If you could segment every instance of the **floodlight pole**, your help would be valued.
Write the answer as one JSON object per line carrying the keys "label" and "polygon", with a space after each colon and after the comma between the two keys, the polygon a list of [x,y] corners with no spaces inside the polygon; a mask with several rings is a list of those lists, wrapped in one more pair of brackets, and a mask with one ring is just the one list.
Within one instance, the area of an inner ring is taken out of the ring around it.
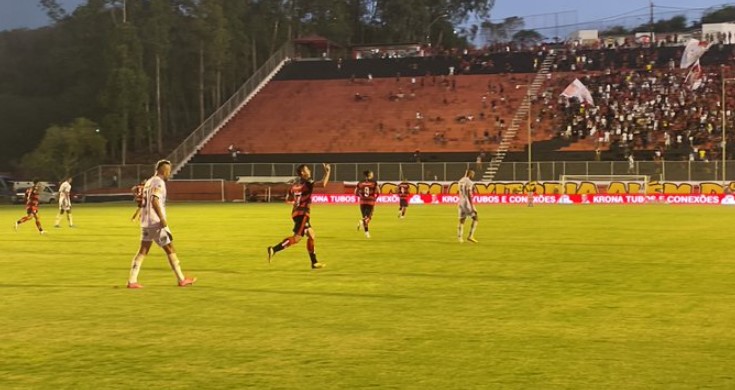
{"label": "floodlight pole", "polygon": [[[532,178],[532,145],[531,122],[531,113],[532,109],[531,96],[531,84],[520,84],[516,85],[516,89],[523,87],[527,88],[526,97],[528,102],[527,123],[527,130],[528,142],[527,146],[528,152],[528,176],[527,187],[531,186]],[[528,206],[531,207],[533,206],[533,193],[528,191]]]}
{"label": "floodlight pole", "polygon": [[727,143],[726,134],[726,85],[728,82],[735,81],[735,78],[725,78],[724,70],[723,69],[722,78],[722,99],[721,103],[722,123],[722,145],[721,143],[722,151],[722,181],[724,187],[726,183],[726,147]]}
{"label": "floodlight pole", "polygon": [[431,27],[437,22],[441,19],[448,17],[447,13],[442,13],[442,14],[438,16],[432,21],[428,24],[426,32],[426,44],[430,45],[431,43],[430,35],[431,33]]}

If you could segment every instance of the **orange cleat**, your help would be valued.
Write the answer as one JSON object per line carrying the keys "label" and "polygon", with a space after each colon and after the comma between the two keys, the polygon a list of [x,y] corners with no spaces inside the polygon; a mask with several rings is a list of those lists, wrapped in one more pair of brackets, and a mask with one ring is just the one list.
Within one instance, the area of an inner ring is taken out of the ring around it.
{"label": "orange cleat", "polygon": [[138,283],[132,283],[128,282],[127,284],[127,288],[130,289],[141,289],[144,287],[140,284]]}
{"label": "orange cleat", "polygon": [[186,287],[194,284],[197,281],[197,277],[189,278],[188,277],[183,280],[179,281],[178,284],[179,287]]}

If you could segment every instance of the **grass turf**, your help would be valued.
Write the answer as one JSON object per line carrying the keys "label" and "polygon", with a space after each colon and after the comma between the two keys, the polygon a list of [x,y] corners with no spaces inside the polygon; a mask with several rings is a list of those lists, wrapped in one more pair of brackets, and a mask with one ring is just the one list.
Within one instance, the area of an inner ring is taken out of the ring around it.
{"label": "grass turf", "polygon": [[537,388],[735,388],[735,310],[732,306],[735,278],[729,208],[684,206],[480,206],[479,244],[456,243],[456,208],[445,206],[411,206],[406,220],[397,220],[394,206],[378,206],[369,241],[355,229],[359,214],[357,206],[315,206],[311,218],[317,233],[317,252],[327,269],[311,271],[304,243],[280,253],[267,265],[265,248],[286,236],[292,227],[287,205],[170,204],[169,218],[185,274],[200,277],[194,288],[179,289],[160,249],[156,248],[144,263],[140,278],[145,290],[124,289],[130,261],[138,245],[139,230],[128,219],[134,210],[129,205],[75,206],[76,229],[53,229],[53,207],[40,210],[49,235],[41,237],[30,222],[14,233],[11,223],[23,214],[22,207],[0,206],[0,221],[7,229],[0,237],[0,388],[166,388],[345,389],[368,388],[410,389]]}

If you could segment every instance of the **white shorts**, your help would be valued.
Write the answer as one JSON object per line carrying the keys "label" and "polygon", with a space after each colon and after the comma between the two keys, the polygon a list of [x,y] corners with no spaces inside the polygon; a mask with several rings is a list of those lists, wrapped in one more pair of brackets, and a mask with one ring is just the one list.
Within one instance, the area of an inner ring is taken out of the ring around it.
{"label": "white shorts", "polygon": [[473,218],[477,218],[477,213],[470,204],[459,204],[458,211],[458,216],[460,219],[464,219],[469,217]]}
{"label": "white shorts", "polygon": [[155,242],[159,247],[163,247],[170,244],[173,240],[171,236],[167,234],[162,233],[163,229],[159,227],[153,228],[141,228],[141,242]]}
{"label": "white shorts", "polygon": [[71,211],[71,203],[69,199],[61,199],[59,202],[59,209],[62,211]]}

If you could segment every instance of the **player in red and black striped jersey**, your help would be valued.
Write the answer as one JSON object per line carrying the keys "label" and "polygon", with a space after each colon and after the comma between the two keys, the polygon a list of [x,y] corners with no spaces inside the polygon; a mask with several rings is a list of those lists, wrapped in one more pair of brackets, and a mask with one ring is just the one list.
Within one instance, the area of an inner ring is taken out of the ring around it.
{"label": "player in red and black striped jersey", "polygon": [[398,194],[400,203],[398,216],[402,219],[404,218],[407,210],[409,197],[410,197],[409,184],[404,180],[397,186],[396,193]]}
{"label": "player in red and black striped jersey", "polygon": [[131,218],[132,221],[135,221],[139,216],[141,210],[144,205],[144,193],[145,181],[142,181],[141,183],[131,188],[131,191],[137,206],[136,210],[134,214]]}
{"label": "player in red and black striped jersey", "polygon": [[372,218],[374,208],[379,192],[379,188],[378,184],[374,179],[374,172],[367,170],[363,172],[365,179],[357,184],[355,191],[355,195],[358,196],[360,204],[360,209],[362,217],[357,226],[357,230],[363,229],[367,238],[370,238],[369,228],[369,224]]}
{"label": "player in red and black striped jersey", "polygon": [[15,229],[18,231],[19,225],[32,219],[35,219],[36,226],[40,234],[46,234],[42,227],[38,214],[39,196],[41,189],[38,179],[33,179],[33,186],[28,188],[25,193],[25,200],[26,216],[15,222]]}
{"label": "player in red and black striped jersey", "polygon": [[315,182],[311,176],[311,171],[307,165],[303,164],[297,167],[296,172],[298,176],[297,180],[291,187],[288,196],[293,198],[292,219],[294,223],[293,235],[286,238],[277,244],[267,248],[269,263],[275,254],[299,242],[303,236],[307,236],[307,250],[310,257],[312,269],[323,268],[326,264],[318,262],[315,252],[315,234],[314,230],[310,224],[310,209],[312,200],[311,196],[315,186],[325,187],[328,183],[331,170],[330,164],[323,164],[324,168],[324,176],[320,182]]}

